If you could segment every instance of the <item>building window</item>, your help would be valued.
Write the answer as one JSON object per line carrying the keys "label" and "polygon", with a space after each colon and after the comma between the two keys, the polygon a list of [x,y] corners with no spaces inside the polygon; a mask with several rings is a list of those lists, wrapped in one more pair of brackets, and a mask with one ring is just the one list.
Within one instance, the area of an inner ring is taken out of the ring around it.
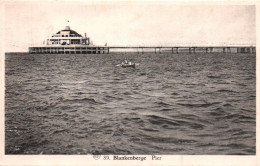
{"label": "building window", "polygon": [[74,39],[72,39],[71,42],[71,44],[80,44],[80,40]]}

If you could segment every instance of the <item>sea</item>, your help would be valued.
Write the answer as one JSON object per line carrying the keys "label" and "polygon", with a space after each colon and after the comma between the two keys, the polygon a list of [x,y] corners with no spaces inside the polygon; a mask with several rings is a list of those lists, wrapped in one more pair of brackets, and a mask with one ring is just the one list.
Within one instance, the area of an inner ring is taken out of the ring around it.
{"label": "sea", "polygon": [[[256,54],[220,53],[199,53],[191,54],[187,53],[173,54],[165,52],[158,54],[146,52],[142,54],[134,52],[117,53],[106,54],[90,54],[86,55],[74,54],[59,55],[49,54],[30,54],[10,53],[5,55],[5,154],[41,154],[45,155],[58,154],[95,154],[148,155],[256,155]],[[123,68],[118,66],[125,58],[136,63],[136,68]]]}

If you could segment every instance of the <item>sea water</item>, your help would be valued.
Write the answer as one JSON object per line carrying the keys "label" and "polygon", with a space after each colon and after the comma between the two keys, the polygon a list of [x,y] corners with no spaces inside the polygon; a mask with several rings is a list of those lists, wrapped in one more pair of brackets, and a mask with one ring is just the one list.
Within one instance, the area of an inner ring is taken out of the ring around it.
{"label": "sea water", "polygon": [[[5,154],[12,154],[137,154],[206,155],[239,154],[252,155],[256,153],[256,54],[202,53],[190,54],[186,53],[178,54],[164,53],[160,54],[148,53],[141,54],[133,53],[111,53],[109,54],[83,55],[62,55],[6,54],[5,59]],[[138,64],[135,68],[122,68],[117,65],[126,58]]]}

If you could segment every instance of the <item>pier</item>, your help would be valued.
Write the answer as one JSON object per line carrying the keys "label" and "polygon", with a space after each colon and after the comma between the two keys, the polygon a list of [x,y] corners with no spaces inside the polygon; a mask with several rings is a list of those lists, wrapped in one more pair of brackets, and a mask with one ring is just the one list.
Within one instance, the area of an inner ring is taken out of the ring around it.
{"label": "pier", "polygon": [[109,50],[114,50],[123,49],[127,50],[132,49],[132,50],[136,49],[137,51],[135,52],[143,54],[146,51],[144,50],[149,50],[149,52],[153,52],[156,54],[160,54],[163,52],[170,52],[173,54],[178,54],[182,52],[191,53],[195,53],[199,52],[210,53],[218,52],[227,53],[256,53],[256,47],[254,46],[209,46],[164,46],[158,47],[148,46],[137,46],[131,47],[125,46],[109,46],[111,47],[107,47],[109,53]]}
{"label": "pier", "polygon": [[238,46],[220,47],[222,46],[216,47],[201,47],[189,46],[191,47],[183,46],[173,47],[169,46],[163,47],[141,46],[129,46],[131,47],[125,46],[70,46],[66,45],[68,46],[56,46],[34,47],[30,47],[29,49],[29,53],[36,54],[109,54],[111,50],[112,51],[123,50],[135,50],[139,54],[143,54],[146,52],[153,52],[156,54],[160,54],[163,52],[169,52],[173,54],[186,53],[194,54],[195,53],[213,53],[217,52],[222,53],[256,53],[256,47],[254,46]]}
{"label": "pier", "polygon": [[29,53],[34,54],[109,54],[109,48],[107,47],[88,46],[62,46],[49,46],[47,47],[29,47]]}
{"label": "pier", "polygon": [[209,53],[219,52],[226,53],[256,53],[256,47],[248,45],[240,46],[107,46],[107,44],[104,46],[93,45],[86,33],[82,35],[73,30],[68,26],[66,26],[65,29],[61,30],[44,40],[44,45],[33,47],[29,47],[29,53],[34,54],[109,54],[111,50],[117,51],[122,50],[136,50],[137,53],[143,54],[146,52],[153,52],[156,54],[160,54],[163,52],[169,52],[173,54],[178,54],[183,52],[194,53],[202,53],[200,52]]}

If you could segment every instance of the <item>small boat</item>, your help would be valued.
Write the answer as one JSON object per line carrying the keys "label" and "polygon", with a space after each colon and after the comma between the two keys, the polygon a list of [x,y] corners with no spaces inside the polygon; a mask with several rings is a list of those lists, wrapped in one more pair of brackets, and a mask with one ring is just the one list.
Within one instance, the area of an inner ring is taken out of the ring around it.
{"label": "small boat", "polygon": [[129,67],[135,68],[135,63],[133,63],[129,61],[126,59],[125,61],[120,64],[120,66],[124,68]]}
{"label": "small boat", "polygon": [[126,67],[130,67],[135,68],[135,63],[131,63],[133,64],[122,64],[121,67],[126,68]]}

